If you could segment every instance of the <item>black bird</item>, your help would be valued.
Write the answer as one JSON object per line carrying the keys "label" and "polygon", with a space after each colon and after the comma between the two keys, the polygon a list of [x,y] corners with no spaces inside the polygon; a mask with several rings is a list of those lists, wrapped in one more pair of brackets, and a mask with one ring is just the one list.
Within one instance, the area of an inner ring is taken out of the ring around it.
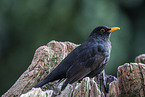
{"label": "black bird", "polygon": [[99,74],[104,68],[107,64],[109,60],[110,56],[111,47],[111,43],[109,39],[112,31],[114,31],[120,29],[119,27],[112,27],[112,28],[105,26],[99,26],[94,29],[86,41],[76,48],[69,54],[65,57],[57,67],[43,80],[36,85],[35,88],[40,87],[49,82],[55,81],[56,80],[60,80],[64,78],[66,78],[66,80],[63,85],[61,89],[62,90],[64,90],[67,85],[67,84],[71,84],[75,82],[76,81],[83,79],[85,77],[89,77],[91,78]]}

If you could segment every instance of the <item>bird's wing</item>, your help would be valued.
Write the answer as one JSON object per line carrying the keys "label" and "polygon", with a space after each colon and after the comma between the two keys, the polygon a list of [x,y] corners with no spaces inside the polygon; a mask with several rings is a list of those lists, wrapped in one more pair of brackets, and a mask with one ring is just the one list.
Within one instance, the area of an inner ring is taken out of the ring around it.
{"label": "bird's wing", "polygon": [[66,82],[71,83],[72,83],[83,78],[84,77],[92,71],[98,67],[99,67],[99,65],[103,62],[105,58],[104,57],[100,52],[99,54],[96,48],[92,48],[88,50],[88,49],[83,50],[77,57],[77,58],[73,64],[68,70],[66,74],[66,78],[67,78]]}
{"label": "bird's wing", "polygon": [[99,67],[100,67],[100,66],[104,60],[105,58],[101,53],[97,53],[96,50],[92,50],[88,49],[90,50],[85,50],[81,52],[80,53],[77,57],[75,61],[72,65],[68,70],[66,74],[66,78],[67,78],[63,85],[61,89],[62,90],[66,87],[68,83],[72,84],[74,82],[78,80],[80,80],[87,75],[92,71]]}

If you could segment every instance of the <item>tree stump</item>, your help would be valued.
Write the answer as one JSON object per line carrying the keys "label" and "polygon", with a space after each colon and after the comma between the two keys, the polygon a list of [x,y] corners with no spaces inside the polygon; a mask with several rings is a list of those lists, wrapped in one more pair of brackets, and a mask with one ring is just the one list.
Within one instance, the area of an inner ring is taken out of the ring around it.
{"label": "tree stump", "polygon": [[72,50],[78,46],[78,45],[74,44],[70,42],[64,42],[50,41],[46,46],[42,46],[37,49],[31,64],[28,68],[20,77],[15,83],[6,93],[1,96],[4,97],[20,97],[18,96],[25,97],[33,97],[37,96],[42,97],[55,97],[53,96],[62,97],[106,97],[104,96],[111,97],[123,97],[121,96],[128,97],[145,97],[145,56],[144,54],[139,56],[135,59],[136,63],[125,63],[125,64],[118,67],[118,69],[117,78],[114,77],[110,75],[105,75],[104,71],[95,77],[91,79],[87,77],[85,78],[80,82],[76,82],[71,85],[70,84],[63,90],[65,91],[60,91],[62,85],[64,81],[60,82],[57,81],[48,83],[41,88],[33,88],[38,82],[42,80],[60,63]]}

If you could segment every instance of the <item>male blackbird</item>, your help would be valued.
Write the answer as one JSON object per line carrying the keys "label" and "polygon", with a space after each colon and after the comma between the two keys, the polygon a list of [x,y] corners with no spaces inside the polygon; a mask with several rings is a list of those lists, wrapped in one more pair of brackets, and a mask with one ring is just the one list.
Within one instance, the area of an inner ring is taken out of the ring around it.
{"label": "male blackbird", "polygon": [[48,75],[45,79],[38,83],[35,87],[40,87],[49,82],[55,81],[56,80],[60,80],[64,78],[66,78],[66,80],[63,85],[61,89],[62,90],[64,90],[67,85],[67,84],[71,84],[78,80],[80,80],[84,78],[85,77],[89,77],[91,78],[99,74],[104,68],[108,62],[110,57],[111,45],[111,43],[109,39],[112,31],[114,31],[120,29],[119,27],[112,27],[112,28],[105,26],[99,26],[94,29],[86,41],[76,48],[62,60],[60,64]]}

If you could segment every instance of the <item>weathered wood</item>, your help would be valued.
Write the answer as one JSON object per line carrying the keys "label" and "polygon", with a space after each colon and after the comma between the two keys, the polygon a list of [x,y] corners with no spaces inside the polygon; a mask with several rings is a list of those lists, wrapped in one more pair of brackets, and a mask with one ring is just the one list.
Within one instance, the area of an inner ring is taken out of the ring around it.
{"label": "weathered wood", "polygon": [[62,59],[66,57],[72,50],[78,46],[79,45],[74,44],[70,42],[64,42],[50,41],[46,46],[42,46],[37,49],[35,53],[34,57],[31,64],[28,68],[20,77],[15,83],[2,97],[14,97],[19,96],[23,93],[25,93],[29,90],[41,80],[45,78],[59,63]]}
{"label": "weathered wood", "polygon": [[126,63],[123,65],[118,67],[118,71],[117,75],[118,81],[116,81],[112,82],[109,86],[109,94],[108,92],[107,97],[145,97],[145,64],[141,63]]}
{"label": "weathered wood", "polygon": [[109,84],[113,81],[117,81],[117,78],[111,75],[107,75],[105,74],[105,70],[103,70],[100,74],[96,75],[95,79],[94,79],[97,84],[98,84],[99,88],[105,95],[106,97],[106,95],[109,91]]}
{"label": "weathered wood", "polygon": [[140,55],[135,58],[135,62],[138,63],[144,63],[145,65],[145,54],[142,54]]}
{"label": "weathered wood", "polygon": [[31,64],[28,68],[20,77],[15,83],[2,97],[19,97],[21,94],[21,97],[32,97],[36,96],[43,97],[55,97],[53,96],[62,97],[105,97],[103,96],[112,97],[145,97],[145,63],[145,55],[143,54],[137,57],[134,61],[138,63],[126,63],[123,65],[118,67],[118,71],[117,75],[118,81],[115,77],[106,75],[104,71],[98,75],[94,78],[91,79],[87,77],[85,78],[80,82],[76,82],[71,85],[70,84],[63,90],[65,91],[60,91],[62,85],[64,81],[58,82],[59,81],[52,82],[43,86],[41,90],[41,88],[36,88],[30,89],[34,86],[41,80],[42,80],[60,63],[62,59],[66,57],[72,50],[78,46],[78,45],[68,42],[64,42],[50,41],[46,46],[42,46],[36,50],[34,57]]}
{"label": "weathered wood", "polygon": [[119,97],[144,97],[145,95],[145,64],[140,63],[136,64],[138,63],[128,63],[124,64],[125,65],[119,67],[118,70],[118,79],[119,93]]}

